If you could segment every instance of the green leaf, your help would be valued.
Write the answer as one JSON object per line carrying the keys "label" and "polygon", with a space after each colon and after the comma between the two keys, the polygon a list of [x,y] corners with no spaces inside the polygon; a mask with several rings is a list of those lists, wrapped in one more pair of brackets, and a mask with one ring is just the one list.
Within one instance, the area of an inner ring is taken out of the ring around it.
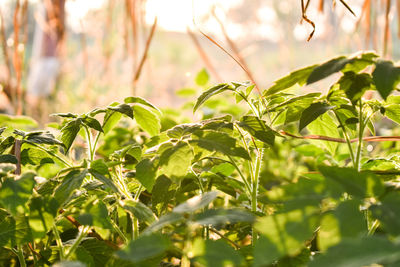
{"label": "green leaf", "polygon": [[400,67],[395,67],[391,61],[380,60],[376,64],[376,66],[372,74],[373,80],[375,84],[377,90],[383,99],[387,100],[386,99],[389,95],[396,87],[400,80]]}
{"label": "green leaf", "polygon": [[57,116],[63,118],[77,118],[78,116],[79,115],[75,114],[69,112],[67,113],[59,113],[51,114],[51,116]]}
{"label": "green leaf", "polygon": [[370,172],[359,172],[353,168],[344,168],[333,166],[320,166],[319,169],[325,178],[327,178],[328,186],[332,193],[336,197],[340,197],[343,192],[347,192],[347,193],[359,198],[374,197],[379,197],[384,191],[384,186],[382,180],[377,176]]}
{"label": "green leaf", "polygon": [[155,218],[156,218],[153,212],[147,206],[140,202],[131,200],[125,200],[122,202],[120,202],[123,209],[127,211],[140,221],[150,223],[154,222]]}
{"label": "green leaf", "polygon": [[244,260],[241,254],[232,247],[222,240],[204,240],[200,238],[196,238],[193,243],[193,251],[194,261],[202,266],[224,267],[229,266],[242,266]]}
{"label": "green leaf", "polygon": [[186,142],[180,141],[175,145],[167,149],[161,153],[159,166],[161,167],[162,173],[171,178],[182,177],[186,175],[189,167],[191,166],[191,162],[194,157],[193,150]]}
{"label": "green leaf", "polygon": [[195,80],[196,84],[200,86],[204,86],[207,85],[207,84],[209,80],[209,75],[207,71],[204,68],[196,75]]}
{"label": "green leaf", "polygon": [[[219,152],[226,155],[240,157],[246,159],[250,159],[248,152],[243,148],[236,145],[236,139],[225,133],[208,130],[209,131],[203,131],[194,133],[197,135],[192,137],[193,139],[189,141],[191,145],[196,145],[202,148],[212,152]],[[194,138],[197,137],[198,139]]]}
{"label": "green leaf", "polygon": [[367,236],[369,237],[359,238],[347,239],[335,246],[328,249],[326,253],[319,256],[316,256],[314,260],[310,262],[309,267],[318,267],[322,266],[327,267],[351,267],[370,266],[373,264],[383,264],[385,265],[396,261],[400,259],[400,246],[392,243],[388,240],[382,237],[376,236]]}
{"label": "green leaf", "polygon": [[62,177],[62,181],[60,185],[55,189],[54,195],[55,199],[61,204],[62,204],[69,198],[73,191],[81,187],[81,185],[88,172],[87,170],[82,171],[80,170],[71,170],[66,176]]}
{"label": "green leaf", "polygon": [[92,117],[85,115],[82,119],[82,123],[91,128],[97,131],[102,132],[103,132],[102,126],[101,126],[100,122],[96,119]]}
{"label": "green leaf", "polygon": [[248,132],[254,137],[267,144],[272,146],[274,144],[275,136],[276,133],[268,126],[264,120],[261,120],[255,116],[243,116],[240,121],[239,126],[246,130]]}
{"label": "green leaf", "polygon": [[134,112],[134,114],[136,121],[142,129],[149,133],[152,137],[156,135],[160,132],[161,126],[160,121],[157,115],[151,111],[138,105],[134,105],[132,108]]}
{"label": "green leaf", "polygon": [[400,235],[400,220],[399,216],[400,212],[400,195],[396,192],[390,192],[382,199],[380,204],[373,205],[371,208],[372,213],[374,217],[379,219],[383,228],[390,233],[396,235]]}
{"label": "green leaf", "polygon": [[[338,128],[333,118],[327,113],[326,113],[321,116],[320,116],[315,120],[307,126],[307,128],[311,134],[318,135],[333,137],[340,137],[339,133]],[[336,150],[339,144],[335,142],[323,141],[316,140],[315,143],[322,143],[331,154],[331,155],[335,155]]]}
{"label": "green leaf", "polygon": [[400,105],[398,104],[390,104],[385,106],[385,116],[392,120],[393,121],[399,124],[400,124]]}
{"label": "green leaf", "polygon": [[112,110],[113,111],[118,112],[127,116],[133,119],[134,115],[133,114],[133,110],[131,106],[127,104],[120,104],[116,106],[111,106],[107,107],[108,110]]}
{"label": "green leaf", "polygon": [[67,153],[76,137],[80,130],[82,124],[81,119],[76,119],[69,121],[61,130],[61,140],[63,143],[66,149],[65,153]]}
{"label": "green leaf", "polygon": [[6,150],[14,144],[15,140],[16,139],[12,136],[9,136],[3,140],[0,144],[0,154],[3,154],[5,150]]}
{"label": "green leaf", "polygon": [[94,177],[112,190],[113,192],[118,193],[120,194],[121,192],[120,191],[113,181],[108,173],[108,171],[107,169],[107,173],[103,174],[99,172],[97,171],[99,170],[93,169],[92,166],[89,170],[89,173],[94,176]]}
{"label": "green leaf", "polygon": [[259,239],[256,241],[254,251],[254,266],[264,266],[286,255],[293,256],[300,252],[305,247],[305,241],[311,238],[318,225],[319,218],[318,213],[318,208],[307,206],[302,209],[293,210],[289,212],[271,215],[260,218],[253,227],[261,234]]}
{"label": "green leaf", "polygon": [[195,215],[193,221],[198,224],[205,225],[209,225],[218,226],[222,224],[230,223],[231,224],[239,222],[247,222],[252,223],[255,219],[254,215],[244,210],[238,209],[226,209],[221,208],[217,209],[208,209],[201,213]]}
{"label": "green leaf", "polygon": [[339,206],[333,211],[326,212],[323,216],[321,222],[320,229],[318,235],[318,246],[323,252],[330,247],[339,243],[347,238],[356,238],[367,233],[367,224],[364,216],[360,210],[361,201],[352,199],[354,200],[347,200],[339,204]]}
{"label": "green leaf", "polygon": [[95,266],[106,266],[107,262],[111,258],[113,253],[113,249],[108,246],[106,242],[93,238],[91,238],[83,241],[80,245],[80,247],[84,248],[92,257],[94,261]]}
{"label": "green leaf", "polygon": [[149,192],[153,192],[152,191],[155,181],[157,173],[158,167],[155,163],[155,159],[148,159],[146,158],[139,162],[136,166],[136,178]]}
{"label": "green leaf", "polygon": [[215,199],[217,198],[219,192],[215,191],[211,191],[205,193],[201,195],[198,195],[189,199],[183,203],[175,207],[172,211],[172,212],[177,213],[189,213],[194,212],[199,209],[206,207],[209,204]]}
{"label": "green leaf", "polygon": [[5,155],[0,155],[0,163],[8,163],[17,164],[18,162],[17,158],[14,155],[10,154],[3,154]]}
{"label": "green leaf", "polygon": [[24,139],[33,143],[39,144],[58,145],[62,145],[63,143],[58,140],[49,132],[37,131],[39,132],[35,132],[27,133]]}
{"label": "green leaf", "polygon": [[21,153],[21,164],[24,165],[28,164],[35,165],[39,165],[41,166],[48,163],[54,163],[54,162],[49,156],[46,152],[43,151],[32,147],[27,149],[23,149]]}
{"label": "green leaf", "polygon": [[83,209],[80,214],[76,217],[77,221],[84,225],[94,226],[99,227],[103,229],[112,229],[112,225],[111,224],[110,219],[106,205],[101,201],[99,199],[94,198],[90,200],[84,205]]}
{"label": "green leaf", "polygon": [[13,215],[22,214],[27,211],[27,203],[32,193],[35,182],[34,178],[35,174],[31,172],[25,172],[19,179],[15,180],[14,177],[6,178],[1,185],[0,192],[0,202],[4,208],[5,208]]}
{"label": "green leaf", "polygon": [[147,234],[155,232],[161,229],[166,226],[173,224],[184,219],[184,216],[181,214],[172,212],[160,217],[158,221],[156,221],[147,228],[146,229],[143,234]]}
{"label": "green leaf", "polygon": [[184,136],[190,135],[191,134],[197,130],[201,128],[202,125],[199,123],[185,123],[187,124],[183,124],[177,125],[167,131],[168,138],[169,137],[178,139]]}
{"label": "green leaf", "polygon": [[352,60],[342,56],[339,57],[335,58],[328,61],[314,68],[307,80],[307,84],[310,84],[316,82],[325,78],[329,76],[334,73],[341,71],[346,65],[348,63]]}
{"label": "green leaf", "polygon": [[137,263],[145,260],[153,258],[160,255],[166,251],[170,247],[170,242],[167,237],[160,234],[153,234],[149,235],[142,235],[137,239],[130,242],[125,248],[121,250],[116,252],[117,256],[122,259],[127,260],[133,263]]}
{"label": "green leaf", "polygon": [[127,103],[136,104],[140,104],[151,108],[155,110],[159,113],[161,114],[161,111],[156,107],[152,104],[146,100],[140,97],[135,96],[131,96],[124,99],[124,102]]}
{"label": "green leaf", "polygon": [[312,72],[316,66],[317,65],[313,65],[313,66],[306,67],[299,70],[295,71],[284,77],[274,82],[274,85],[265,91],[264,91],[263,95],[265,96],[269,96],[277,93],[281,91],[289,88],[297,84],[301,86],[305,84],[309,76]]}
{"label": "green leaf", "polygon": [[38,127],[38,123],[32,118],[25,116],[12,116],[4,114],[0,114],[0,126],[9,126],[13,128],[17,128],[21,129],[32,128]]}
{"label": "green leaf", "polygon": [[197,100],[197,101],[193,109],[193,112],[197,112],[196,111],[206,100],[210,98],[210,97],[225,91],[229,90],[233,91],[233,87],[231,85],[224,83],[215,86],[202,93]]}
{"label": "green leaf", "polygon": [[318,102],[312,104],[307,108],[303,111],[299,122],[299,132],[303,129],[308,125],[315,120],[320,116],[326,112],[334,108],[334,107],[322,102]]}
{"label": "green leaf", "polygon": [[33,238],[37,239],[41,239],[53,228],[54,219],[57,215],[57,211],[59,207],[58,203],[53,197],[49,196],[45,197],[41,196],[36,196],[31,199],[29,205],[30,210],[29,215],[29,225],[31,229]]}
{"label": "green leaf", "polygon": [[197,90],[193,88],[183,88],[179,90],[178,90],[175,92],[177,96],[182,97],[192,97],[196,95]]}
{"label": "green leaf", "polygon": [[18,245],[23,245],[32,240],[31,232],[26,217],[22,215],[14,216],[8,215],[4,210],[0,210],[0,246],[3,248],[8,247],[9,249],[13,248]]}
{"label": "green leaf", "polygon": [[358,74],[357,74],[353,72],[345,72],[344,74],[338,82],[340,86],[340,89],[344,91],[347,97],[353,104],[360,100],[366,90],[370,89],[372,85],[372,80],[370,75],[366,73]]}

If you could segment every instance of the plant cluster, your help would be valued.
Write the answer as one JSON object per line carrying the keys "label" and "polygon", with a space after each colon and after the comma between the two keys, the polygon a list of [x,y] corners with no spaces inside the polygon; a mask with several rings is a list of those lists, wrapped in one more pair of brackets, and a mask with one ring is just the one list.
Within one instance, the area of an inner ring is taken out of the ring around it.
{"label": "plant cluster", "polygon": [[[295,71],[276,81],[272,87],[262,91],[251,84],[234,82],[216,85],[204,91],[192,106],[194,112],[202,112],[203,119],[195,123],[179,118],[179,112],[172,110],[161,111],[144,99],[134,96],[81,115],[68,113],[54,114],[63,120],[60,124],[52,123],[52,131],[29,131],[30,118],[2,116],[1,121],[0,160],[0,266],[282,266],[364,266],[374,264],[397,267],[400,263],[400,200],[399,185],[400,163],[397,131],[390,120],[400,124],[400,96],[393,94],[400,79],[400,68],[372,53],[362,53],[357,55],[340,57]],[[293,93],[299,87],[320,81],[334,74],[338,78],[324,94],[315,92],[300,95]],[[208,73],[201,71],[196,78],[197,85],[207,87]],[[227,104],[226,98],[214,96],[229,93],[236,99],[236,104]],[[383,100],[370,98],[375,90]],[[189,95],[193,90],[180,90],[180,95]]]}

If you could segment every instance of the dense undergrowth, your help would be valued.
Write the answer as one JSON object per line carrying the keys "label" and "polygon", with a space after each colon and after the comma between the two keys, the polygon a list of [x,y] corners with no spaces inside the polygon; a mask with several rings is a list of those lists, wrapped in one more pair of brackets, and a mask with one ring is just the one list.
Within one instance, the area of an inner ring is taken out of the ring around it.
{"label": "dense undergrowth", "polygon": [[[278,80],[269,89],[261,90],[247,83],[229,83],[216,85],[204,91],[195,103],[185,105],[204,117],[201,121],[192,123],[178,110],[168,109],[161,111],[142,98],[132,97],[80,115],[68,113],[54,115],[61,118],[59,124],[53,122],[46,131],[32,131],[33,123],[29,118],[1,115],[0,172],[0,266],[138,266],[363,266],[375,264],[400,266],[400,197],[398,176],[400,172],[399,141],[400,99],[396,94],[400,71],[392,62],[381,60],[373,53],[363,53],[355,56],[335,58],[327,62],[300,69]],[[299,87],[320,81],[334,73],[338,78],[330,88],[322,88],[325,94],[313,92],[299,95],[294,93]],[[198,86],[207,88],[207,74],[203,71],[195,78]],[[184,88],[179,94],[190,95],[194,90]],[[231,105],[227,97],[237,101]]]}

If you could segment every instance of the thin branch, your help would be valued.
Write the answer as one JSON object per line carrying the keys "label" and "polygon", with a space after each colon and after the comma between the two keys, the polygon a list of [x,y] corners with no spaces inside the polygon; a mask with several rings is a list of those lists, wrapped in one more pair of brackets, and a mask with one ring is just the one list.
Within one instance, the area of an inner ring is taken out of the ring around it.
{"label": "thin branch", "polygon": [[383,55],[386,56],[388,51],[388,44],[390,36],[389,23],[389,16],[391,4],[391,0],[386,0],[385,20],[384,33],[383,51]]}
{"label": "thin branch", "polygon": [[187,30],[187,32],[195,45],[195,46],[197,49],[199,54],[207,68],[220,83],[222,80],[212,64],[207,54],[201,46],[194,33],[188,27]]}
{"label": "thin branch", "polygon": [[146,42],[145,49],[142,56],[141,60],[135,74],[133,82],[133,86],[132,91],[133,95],[136,95],[136,87],[138,80],[139,80],[142,69],[147,58],[148,53],[153,36],[157,25],[157,17],[156,17],[153,24],[149,35]]}
{"label": "thin branch", "polygon": [[[298,139],[318,140],[325,141],[341,143],[346,143],[346,140],[342,138],[338,138],[330,137],[326,136],[316,135],[298,136],[284,131],[280,131],[280,134],[283,135],[292,137]],[[368,142],[375,142],[396,141],[400,141],[400,136],[372,136],[370,137],[365,137],[364,136],[363,141]],[[358,137],[349,141],[352,143],[354,143],[358,141]]]}
{"label": "thin branch", "polygon": [[307,37],[307,41],[311,41],[310,40],[313,36],[315,32],[315,23],[308,18],[306,14],[306,9],[308,6],[308,2],[306,6],[304,4],[304,0],[301,0],[302,14],[302,20],[303,20],[310,24],[313,28],[312,32],[310,33],[308,39]]}
{"label": "thin branch", "polygon": [[227,241],[231,244],[237,249],[240,249],[241,247],[240,245],[233,241],[228,238],[222,234],[222,233],[215,229],[211,227],[208,229],[222,238]]}

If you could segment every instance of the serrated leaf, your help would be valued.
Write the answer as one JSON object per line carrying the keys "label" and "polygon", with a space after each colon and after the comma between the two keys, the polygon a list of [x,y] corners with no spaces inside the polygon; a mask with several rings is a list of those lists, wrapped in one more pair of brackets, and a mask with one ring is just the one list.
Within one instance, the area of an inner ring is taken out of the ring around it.
{"label": "serrated leaf", "polygon": [[34,178],[35,174],[31,172],[25,172],[20,178],[16,180],[12,177],[7,178],[2,182],[0,190],[0,203],[13,215],[22,214],[27,211],[27,203],[32,193],[33,188],[35,184]]}
{"label": "serrated leaf", "polygon": [[377,90],[383,99],[387,100],[386,99],[389,95],[396,87],[400,80],[400,67],[395,67],[391,61],[380,60],[376,64],[376,66],[372,74],[372,77],[375,84]]}
{"label": "serrated leaf", "polygon": [[334,73],[341,71],[346,65],[348,63],[352,60],[342,56],[339,57],[335,58],[328,61],[314,68],[314,69],[310,75],[307,80],[307,84],[310,84],[316,82],[325,78],[329,76]]}
{"label": "serrated leaf", "polygon": [[66,149],[65,153],[67,153],[76,137],[80,130],[82,123],[80,119],[76,119],[69,121],[61,130],[61,140],[63,143]]}
{"label": "serrated leaf", "polygon": [[210,98],[210,97],[228,90],[234,91],[231,85],[224,83],[215,86],[202,93],[198,98],[196,103],[193,109],[193,112],[197,112],[196,111],[206,100]]}
{"label": "serrated leaf", "polygon": [[150,223],[154,222],[156,218],[153,212],[147,206],[140,202],[131,200],[126,200],[122,202],[121,203],[122,208],[127,211],[140,221]]}
{"label": "serrated leaf", "polygon": [[204,86],[208,83],[209,79],[209,75],[207,71],[203,68],[200,72],[198,72],[195,78],[195,80],[196,84],[200,86]]}
{"label": "serrated leaf", "polygon": [[3,140],[0,144],[0,154],[3,154],[5,150],[6,150],[14,144],[15,140],[16,139],[12,136],[9,136]]}
{"label": "serrated leaf", "polygon": [[191,134],[197,130],[201,128],[202,125],[199,123],[185,123],[187,124],[183,124],[177,125],[167,131],[168,138],[169,137],[178,139],[184,136]]}
{"label": "serrated leaf", "polygon": [[359,74],[357,74],[353,72],[345,72],[338,82],[340,86],[340,89],[344,91],[347,97],[353,104],[360,100],[366,90],[370,89],[372,85],[372,80],[370,75],[365,73]]}
{"label": "serrated leaf", "polygon": [[204,131],[200,132],[195,132],[197,139],[193,138],[193,139],[189,141],[191,145],[196,145],[202,148],[212,152],[219,152],[226,155],[240,157],[246,159],[250,159],[248,152],[243,148],[236,145],[236,139],[232,137],[225,133],[213,131]]}
{"label": "serrated leaf", "polygon": [[111,106],[107,107],[108,110],[112,110],[113,111],[118,112],[127,116],[133,119],[133,110],[131,106],[127,104],[120,104],[116,106]]}
{"label": "serrated leaf", "polygon": [[274,144],[275,138],[275,131],[274,131],[267,125],[265,121],[260,119],[255,116],[243,116],[240,120],[239,126],[246,130],[248,132],[254,137],[267,144],[272,146]]}
{"label": "serrated leaf", "polygon": [[191,162],[194,157],[193,149],[186,142],[180,141],[175,145],[165,150],[160,156],[160,160],[159,165],[161,168],[162,173],[172,179],[182,177],[186,175],[189,168],[191,164]]}
{"label": "serrated leaf", "polygon": [[161,127],[160,121],[157,115],[151,111],[138,105],[135,105],[131,108],[133,108],[135,119],[141,128],[147,132],[152,136],[159,134]]}
{"label": "serrated leaf", "polygon": [[55,138],[50,132],[46,132],[38,131],[40,132],[36,132],[26,133],[26,134],[24,139],[30,142],[38,144],[58,145],[63,145],[63,143]]}
{"label": "serrated leaf", "polygon": [[277,93],[281,91],[289,88],[297,84],[301,86],[305,84],[309,76],[317,65],[312,65],[314,66],[309,66],[295,71],[284,77],[274,82],[274,85],[265,91],[264,91],[263,95],[265,96],[269,96]]}
{"label": "serrated leaf", "polygon": [[152,192],[156,177],[158,168],[158,165],[156,164],[154,159],[143,159],[143,160],[139,162],[136,166],[136,179],[150,192]]}
{"label": "serrated leaf", "polygon": [[77,221],[84,225],[94,226],[99,227],[105,229],[112,229],[112,226],[109,217],[108,211],[106,206],[103,202],[98,199],[92,199],[94,200],[90,200],[85,204],[83,209],[80,214],[76,217]]}
{"label": "serrated leaf", "polygon": [[102,126],[101,126],[100,122],[96,119],[92,117],[88,116],[84,116],[82,119],[82,123],[91,128],[97,131],[102,132],[103,132]]}
{"label": "serrated leaf", "polygon": [[71,170],[66,176],[62,177],[62,181],[60,185],[55,189],[54,195],[55,199],[61,204],[62,204],[67,200],[74,190],[80,188],[82,183],[88,172],[87,170]]}
{"label": "serrated leaf", "polygon": [[140,97],[135,96],[131,96],[124,99],[124,102],[127,103],[136,104],[140,104],[151,108],[155,110],[159,113],[161,113],[161,111],[156,107],[152,104],[146,100]]}
{"label": "serrated leaf", "polygon": [[217,198],[219,192],[217,191],[211,191],[205,193],[201,195],[198,195],[189,199],[183,203],[175,207],[172,211],[172,212],[177,213],[189,213],[197,211],[197,210],[205,207],[209,204],[215,199]]}
{"label": "serrated leaf", "polygon": [[[325,113],[312,122],[307,126],[307,128],[311,134],[318,135],[334,137],[340,137],[339,133],[338,128],[333,118],[327,113]],[[335,155],[336,150],[339,144],[335,142],[323,141],[316,140],[315,142],[318,143],[322,143],[331,154],[331,155]]]}
{"label": "serrated leaf", "polygon": [[331,106],[325,103],[319,102],[311,104],[308,108],[307,108],[303,111],[299,122],[299,132],[303,129],[309,124],[326,112],[334,108],[334,106]]}
{"label": "serrated leaf", "polygon": [[59,206],[57,201],[53,197],[49,196],[45,197],[41,196],[36,196],[31,199],[29,205],[29,225],[31,229],[33,238],[37,239],[41,239],[52,229],[55,217],[56,217]]}
{"label": "serrated leaf", "polygon": [[50,158],[48,154],[41,150],[32,147],[27,149],[23,149],[21,153],[21,164],[24,165],[28,164],[35,165],[39,165],[41,166],[48,163],[54,163],[53,159]]}
{"label": "serrated leaf", "polygon": [[109,176],[108,174],[107,176],[105,175],[109,173],[108,172],[103,174],[103,173],[98,172],[98,170],[91,168],[89,169],[89,173],[95,177],[98,180],[108,187],[114,192],[117,193],[121,193],[118,188]]}
{"label": "serrated leaf", "polygon": [[0,210],[0,246],[3,248],[7,247],[10,249],[18,245],[22,245],[28,242],[32,239],[30,228],[28,224],[27,220],[25,216],[21,215],[14,217],[7,214],[4,210]]}

